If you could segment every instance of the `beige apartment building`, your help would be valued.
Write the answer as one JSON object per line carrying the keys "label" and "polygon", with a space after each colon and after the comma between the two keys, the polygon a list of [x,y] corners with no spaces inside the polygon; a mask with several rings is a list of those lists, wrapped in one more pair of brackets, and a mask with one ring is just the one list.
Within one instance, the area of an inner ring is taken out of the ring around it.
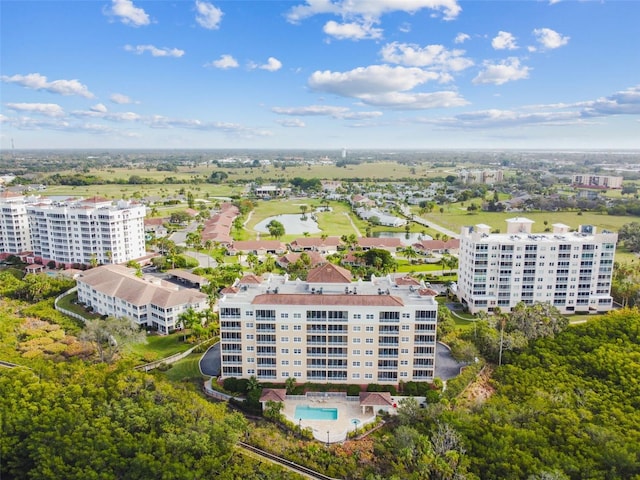
{"label": "beige apartment building", "polygon": [[325,264],[310,271],[306,281],[274,275],[261,279],[253,275],[246,276],[224,290],[219,302],[221,341],[222,377],[248,378],[255,375],[259,381],[284,381],[291,376],[300,382],[359,384],[397,384],[401,381],[432,381],[434,376],[437,314],[438,305],[434,297],[436,293],[411,277],[374,277],[369,281],[353,280],[349,271],[333,264]]}

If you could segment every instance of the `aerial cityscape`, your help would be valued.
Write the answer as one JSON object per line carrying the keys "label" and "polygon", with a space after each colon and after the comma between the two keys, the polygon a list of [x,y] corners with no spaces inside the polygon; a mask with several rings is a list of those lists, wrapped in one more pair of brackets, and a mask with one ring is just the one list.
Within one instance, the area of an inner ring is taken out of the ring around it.
{"label": "aerial cityscape", "polygon": [[449,0],[147,1],[132,0],[1,2],[0,40],[0,479],[320,479],[563,480],[640,478],[640,70],[635,39],[640,9],[638,2],[476,2]]}

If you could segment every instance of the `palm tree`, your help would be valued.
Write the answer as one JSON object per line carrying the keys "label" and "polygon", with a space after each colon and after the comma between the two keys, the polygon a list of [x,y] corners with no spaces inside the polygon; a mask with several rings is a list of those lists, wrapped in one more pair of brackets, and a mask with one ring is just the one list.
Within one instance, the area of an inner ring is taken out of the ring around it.
{"label": "palm tree", "polygon": [[412,264],[414,259],[418,257],[418,253],[412,246],[408,246],[404,248],[403,247],[402,252],[406,259],[410,261]]}
{"label": "palm tree", "polygon": [[257,265],[259,261],[259,260],[258,256],[254,253],[252,252],[247,255],[246,260],[252,270],[254,270]]}

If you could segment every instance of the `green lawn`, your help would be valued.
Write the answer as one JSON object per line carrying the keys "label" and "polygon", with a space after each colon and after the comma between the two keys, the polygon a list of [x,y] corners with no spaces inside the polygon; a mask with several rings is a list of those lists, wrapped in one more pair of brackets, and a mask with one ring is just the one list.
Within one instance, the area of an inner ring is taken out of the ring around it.
{"label": "green lawn", "polygon": [[80,315],[87,320],[91,320],[93,319],[100,318],[100,315],[93,313],[87,312],[84,307],[73,302],[77,302],[77,292],[74,292],[61,298],[58,303],[58,306],[64,309],[71,311]]}
{"label": "green lawn", "polygon": [[155,355],[155,359],[159,359],[167,357],[177,353],[184,352],[194,345],[182,342],[183,334],[179,332],[164,336],[158,335],[147,335],[147,344],[138,344],[131,346],[131,352],[142,359],[145,355]]}
{"label": "green lawn", "polygon": [[202,353],[193,353],[173,364],[171,368],[163,373],[170,381],[181,381],[195,379],[200,379],[204,378],[199,369],[199,363]]}

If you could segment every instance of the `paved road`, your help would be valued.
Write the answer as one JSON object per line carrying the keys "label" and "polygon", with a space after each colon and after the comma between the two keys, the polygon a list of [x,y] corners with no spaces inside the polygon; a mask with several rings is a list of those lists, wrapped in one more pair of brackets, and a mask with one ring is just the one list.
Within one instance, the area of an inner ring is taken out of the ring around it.
{"label": "paved road", "polygon": [[435,376],[443,380],[448,380],[457,376],[460,372],[460,368],[466,364],[462,363],[459,363],[452,357],[449,349],[442,343],[438,342],[436,347]]}
{"label": "paved road", "polygon": [[183,253],[187,256],[190,256],[198,261],[200,267],[216,267],[218,262],[208,255],[190,250]]}
{"label": "paved road", "polygon": [[446,228],[436,224],[431,220],[427,220],[418,216],[417,214],[410,218],[417,223],[427,226],[436,230],[443,234],[445,234],[451,238],[459,238],[460,234],[452,231]]}
{"label": "paved road", "polygon": [[200,369],[203,374],[209,376],[213,377],[217,377],[220,373],[221,366],[220,347],[220,343],[217,343],[209,349],[203,356],[200,361]]}

